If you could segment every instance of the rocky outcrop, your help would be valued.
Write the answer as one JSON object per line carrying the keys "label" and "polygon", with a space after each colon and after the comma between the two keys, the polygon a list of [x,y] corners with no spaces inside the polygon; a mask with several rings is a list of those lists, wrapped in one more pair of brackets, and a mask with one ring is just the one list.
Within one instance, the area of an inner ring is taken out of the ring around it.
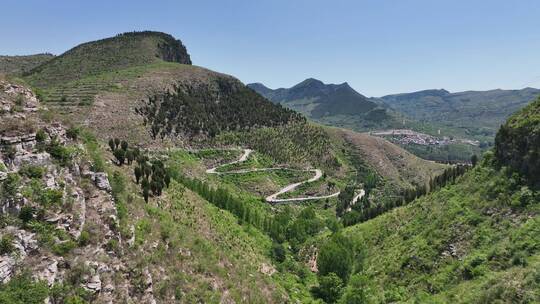
{"label": "rocky outcrop", "polygon": [[82,172],[82,176],[85,177],[90,178],[94,183],[98,189],[108,191],[112,191],[112,188],[109,182],[108,178],[108,174],[104,172],[94,172],[86,170]]}
{"label": "rocky outcrop", "polygon": [[14,171],[18,171],[19,168],[24,165],[43,166],[47,165],[51,162],[51,158],[49,153],[45,152],[40,152],[42,153],[29,153],[20,155],[16,155],[14,159],[13,158],[12,166],[14,166]]}
{"label": "rocky outcrop", "polygon": [[16,265],[20,263],[32,252],[38,250],[38,243],[35,238],[35,234],[12,226],[8,226],[2,230],[2,236],[9,235],[13,236],[13,242],[14,252],[0,256],[0,282],[5,283],[9,281],[14,274]]}
{"label": "rocky outcrop", "polygon": [[151,274],[147,267],[143,269],[144,281],[146,289],[144,290],[144,294],[142,298],[143,302],[143,303],[150,304],[156,304],[156,301],[154,297],[153,284],[153,279]]}

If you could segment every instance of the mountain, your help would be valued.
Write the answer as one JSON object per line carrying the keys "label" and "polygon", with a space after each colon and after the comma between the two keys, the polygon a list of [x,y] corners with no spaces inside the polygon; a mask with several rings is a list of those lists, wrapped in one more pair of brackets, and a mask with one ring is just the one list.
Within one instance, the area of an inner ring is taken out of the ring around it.
{"label": "mountain", "polygon": [[[192,65],[185,47],[173,37],[162,33],[145,32],[125,34],[81,45],[34,68],[21,79],[8,76],[0,82],[1,119],[0,136],[0,201],[3,224],[0,228],[0,254],[4,262],[0,268],[0,302],[42,302],[47,298],[54,303],[79,302],[256,302],[275,303],[316,301],[310,289],[317,281],[316,273],[309,270],[310,244],[339,225],[335,209],[345,210],[352,198],[330,195],[346,187],[354,193],[369,181],[370,216],[392,208],[398,197],[419,187],[444,171],[447,166],[421,160],[385,140],[314,124],[290,110],[269,101],[230,76]],[[240,158],[238,147],[251,148],[254,152],[237,165],[241,171],[234,174],[208,174],[209,166]],[[316,172],[315,180],[294,187],[279,197],[328,197],[327,199],[301,200],[291,205],[270,205],[264,198],[302,180],[311,180]],[[336,91],[351,91],[346,86],[328,88],[329,95]]]}
{"label": "mountain", "polygon": [[401,112],[414,119],[437,124],[448,128],[459,129],[462,134],[482,140],[492,141],[499,126],[513,113],[522,108],[539,95],[540,90],[532,88],[527,88],[519,90],[506,90],[470,91],[451,93],[445,90],[426,90],[417,92],[383,96],[381,100],[394,109]]}
{"label": "mountain", "polygon": [[44,54],[40,54],[21,56],[0,56],[0,74],[21,75],[42,64],[54,58],[54,55],[46,53]]}
{"label": "mountain", "polygon": [[[197,137],[214,136],[224,130],[244,129],[254,126],[272,126],[302,118],[292,111],[271,103],[245,86],[233,77],[191,65],[191,60],[184,45],[180,41],[167,34],[156,32],[133,32],[82,44],[31,70],[24,78],[29,83],[37,90],[37,94],[51,107],[70,115],[70,119],[83,121],[101,134],[120,136],[119,132],[130,132],[129,136],[141,142],[156,142],[163,139],[168,131],[175,131],[170,138],[178,142],[184,137]],[[119,122],[128,128],[122,130],[116,129]]]}
{"label": "mountain", "polygon": [[395,113],[390,111],[357,92],[346,83],[338,84],[325,84],[319,80],[313,78],[309,78],[290,88],[281,88],[274,90],[270,89],[259,83],[251,84],[247,85],[260,94],[272,101],[283,105],[301,113],[308,117],[320,122],[341,127],[346,127],[355,126],[357,130],[366,130],[384,126],[399,125],[403,120]]}
{"label": "mountain", "polygon": [[[186,48],[170,35],[155,32],[129,33],[81,45],[33,69],[22,77],[0,76],[0,276],[0,303],[254,303],[509,302],[538,302],[538,215],[537,162],[537,102],[510,119],[497,137],[495,152],[488,152],[475,166],[449,165],[423,160],[385,139],[340,128],[321,125],[263,97],[233,77],[189,64]],[[301,96],[338,96],[337,91],[360,100],[346,85],[327,85],[310,79],[294,89]]]}
{"label": "mountain", "polygon": [[540,238],[537,232],[540,228],[538,175],[539,163],[533,154],[539,153],[538,140],[540,99],[510,118],[498,132],[494,153],[490,150],[476,167],[457,179],[454,183],[423,197],[404,207],[398,208],[372,220],[347,228],[343,233],[361,245],[366,260],[361,269],[350,282],[346,290],[360,289],[366,303],[391,302],[454,303],[532,303],[540,301],[538,290],[540,247]]}
{"label": "mountain", "polygon": [[313,78],[309,78],[288,89],[283,88],[272,90],[259,83],[246,85],[274,102],[282,104],[305,114],[309,117],[320,118],[324,116],[344,114],[348,113],[355,114],[364,114],[377,107],[377,105],[364,96],[360,94],[350,87],[347,83],[339,84],[326,84]]}

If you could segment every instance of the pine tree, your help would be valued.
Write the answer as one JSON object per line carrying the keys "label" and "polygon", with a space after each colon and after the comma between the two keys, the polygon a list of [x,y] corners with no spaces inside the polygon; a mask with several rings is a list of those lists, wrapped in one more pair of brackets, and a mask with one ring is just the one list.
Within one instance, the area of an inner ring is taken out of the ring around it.
{"label": "pine tree", "polygon": [[111,151],[115,152],[114,151],[116,147],[114,140],[112,138],[110,139],[109,140],[108,144],[111,150]]}
{"label": "pine tree", "polygon": [[141,177],[142,173],[142,172],[141,168],[137,166],[134,170],[134,174],[136,179],[136,183],[139,184],[139,181]]}

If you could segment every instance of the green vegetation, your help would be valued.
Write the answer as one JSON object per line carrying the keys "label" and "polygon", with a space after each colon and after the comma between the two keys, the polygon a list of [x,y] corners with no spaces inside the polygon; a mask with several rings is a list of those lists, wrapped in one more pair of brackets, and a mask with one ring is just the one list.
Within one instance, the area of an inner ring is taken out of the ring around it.
{"label": "green vegetation", "polygon": [[540,107],[540,97],[524,109],[510,117],[506,124],[502,126],[497,134],[495,142],[495,156],[500,164],[506,166],[519,173],[529,181],[529,183],[536,187],[540,187]]}
{"label": "green vegetation", "polygon": [[135,32],[120,34],[114,37],[82,44],[32,70],[28,73],[27,78],[32,85],[39,87],[59,86],[63,83],[98,75],[107,72],[117,71],[127,68],[155,63],[161,61],[177,62],[184,64],[191,64],[189,56],[180,41],[167,34],[147,31],[148,32]]}
{"label": "green vegetation", "polygon": [[451,93],[445,90],[428,90],[410,93],[385,96],[380,99],[395,109],[422,123],[432,125],[441,130],[442,135],[474,139],[487,143],[493,142],[493,138],[499,127],[511,114],[521,109],[540,94],[540,90],[529,88],[519,90],[507,90],[473,91]]}
{"label": "green vegetation", "polygon": [[[538,228],[538,218],[527,218],[538,211],[538,193],[522,191],[523,185],[509,170],[497,170],[491,166],[492,156],[487,155],[483,163],[456,180],[455,184],[443,188],[419,199],[408,206],[396,209],[372,220],[346,229],[344,233],[366,246],[365,265],[370,265],[360,273],[369,279],[372,291],[372,302],[417,301],[442,303],[447,302],[466,303],[475,302],[479,299],[491,299],[487,302],[501,301],[526,303],[538,301],[538,294],[534,295],[534,274],[539,252],[539,239],[532,231]],[[516,277],[515,286],[520,286],[520,292],[511,289],[503,292],[506,279],[518,273],[525,273]],[[530,265],[525,270],[522,265]],[[500,283],[494,287],[493,281]]]}
{"label": "green vegetation", "polygon": [[[137,109],[138,113],[146,118],[153,138],[185,134],[192,137],[203,134],[212,137],[224,131],[233,131],[248,130],[256,127],[267,126],[271,127],[285,124],[292,121],[302,120],[301,116],[290,110],[284,109],[269,102],[256,93],[233,80],[222,77],[213,80],[204,86],[200,86],[195,90],[190,86],[177,86],[176,91],[150,97],[146,105]],[[221,93],[216,97],[214,86]],[[219,98],[219,102],[214,101]]]}
{"label": "green vegetation", "polygon": [[46,282],[35,282],[31,277],[31,273],[24,273],[13,278],[6,284],[0,284],[0,303],[21,304],[40,304],[44,302],[48,295],[48,290]]}
{"label": "green vegetation", "polygon": [[4,234],[0,239],[0,255],[10,254],[15,251],[15,247],[13,244],[14,239],[12,235],[8,234]]}
{"label": "green vegetation", "polygon": [[320,123],[333,126],[347,128],[361,131],[377,129],[395,128],[403,125],[404,117],[396,112],[388,110],[372,100],[360,94],[350,87],[347,83],[339,84],[325,84],[318,80],[310,78],[288,89],[280,89],[272,90],[261,84],[248,84],[249,87],[270,100],[294,110]]}
{"label": "green vegetation", "polygon": [[332,171],[336,169],[339,165],[339,161],[332,150],[331,141],[327,132],[323,127],[309,123],[299,122],[271,128],[258,128],[247,132],[231,132],[220,135],[216,140],[217,143],[227,143],[250,147],[263,154],[268,155],[275,163],[285,163],[294,166],[299,166],[309,164],[317,166]]}
{"label": "green vegetation", "polygon": [[0,74],[14,75],[19,76],[44,63],[54,58],[54,55],[46,53],[44,54],[40,54],[24,56],[0,56]]}

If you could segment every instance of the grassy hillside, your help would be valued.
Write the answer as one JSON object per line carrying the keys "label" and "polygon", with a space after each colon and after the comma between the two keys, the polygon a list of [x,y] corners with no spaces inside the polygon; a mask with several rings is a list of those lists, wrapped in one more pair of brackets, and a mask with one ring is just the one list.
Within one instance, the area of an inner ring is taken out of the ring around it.
{"label": "grassy hillside", "polygon": [[522,188],[518,181],[508,178],[508,174],[485,164],[468,173],[452,185],[416,201],[411,205],[397,209],[375,219],[348,229],[346,233],[365,245],[365,265],[359,276],[364,276],[369,280],[367,286],[374,302],[415,301],[437,303],[493,303],[499,301],[503,303],[532,303],[540,300],[538,291],[540,264],[538,231],[540,222],[538,215],[538,194]]}
{"label": "grassy hillside", "polygon": [[15,56],[0,56],[0,74],[4,74],[15,75],[19,76],[28,72],[34,68],[54,58],[54,55],[50,54],[35,54],[37,55]]}
{"label": "grassy hillside", "polygon": [[31,70],[28,76],[29,82],[38,87],[45,87],[56,86],[66,82],[77,80],[107,72],[115,71],[131,67],[155,63],[161,61],[176,62],[184,64],[192,64],[185,48],[180,41],[167,34],[156,32],[133,32],[118,35],[114,37],[82,44],[70,50],[48,62]]}
{"label": "grassy hillside", "polygon": [[486,153],[482,162],[452,184],[419,199],[407,206],[396,209],[374,219],[346,229],[343,233],[362,245],[362,251],[365,260],[350,280],[353,287],[359,287],[366,291],[362,295],[368,303],[420,302],[437,303],[534,303],[540,302],[540,215],[540,197],[537,174],[539,166],[534,156],[538,153],[537,139],[539,102],[537,101],[510,118],[498,133],[495,152]]}
{"label": "grassy hillside", "polygon": [[120,34],[115,37],[84,43],[37,67],[25,74],[25,80],[37,89],[42,99],[52,102],[82,102],[87,104],[92,102],[95,95],[110,84],[102,78],[114,76],[109,74],[123,73],[127,69],[132,71],[137,68],[141,69],[149,65],[165,62],[174,62],[182,64],[191,64],[190,57],[181,42],[170,35],[158,32],[133,32]]}
{"label": "grassy hillside", "polygon": [[540,159],[539,155],[540,145],[540,98],[517,113],[511,116],[507,122],[501,128],[496,136],[495,145],[495,155],[500,164],[508,166],[526,177],[530,184],[540,187]]}
{"label": "grassy hillside", "polygon": [[[9,201],[0,195],[3,206],[16,202],[22,207],[0,218],[0,255],[12,250],[8,233],[12,227],[40,235],[38,255],[25,256],[12,283],[0,285],[0,299],[16,298],[25,288],[39,294],[39,303],[48,294],[53,302],[146,302],[227,303],[307,303],[334,302],[343,291],[349,298],[355,291],[374,290],[373,297],[384,297],[384,286],[401,285],[400,277],[379,285],[382,266],[369,273],[367,265],[379,263],[378,253],[384,252],[387,211],[390,215],[412,209],[411,218],[418,213],[416,205],[400,207],[455,178],[457,174],[447,166],[422,160],[381,138],[316,124],[261,97],[233,77],[171,59],[168,52],[155,56],[167,35],[153,33],[134,33],[85,44],[36,69],[25,79],[44,92],[45,103],[41,104],[25,86],[2,85],[1,89],[10,96],[8,109],[0,113],[10,119],[1,135],[21,135],[19,147],[12,146],[12,138],[2,139],[0,146],[0,192],[9,194]],[[315,168],[321,170],[320,179],[296,188],[282,197],[318,196],[342,191],[339,195],[321,199],[280,204],[266,202],[265,197],[287,186],[312,177]],[[45,261],[58,261],[55,276],[49,281],[29,282],[22,270],[40,273]],[[242,148],[255,150],[246,162],[226,165],[212,174],[206,169],[238,159]],[[472,178],[496,180],[495,170],[471,178],[463,187],[480,187]],[[412,287],[399,295],[409,299],[424,287],[402,280]],[[101,66],[99,56],[85,53],[92,50],[115,61]],[[423,213],[420,227],[434,225],[429,213]],[[133,56],[112,58],[112,50],[133,52]],[[523,195],[511,199],[529,206],[527,188]],[[273,169],[223,174],[229,169]],[[65,234],[74,227],[81,228],[79,237]],[[46,96],[67,94],[71,96],[55,101]],[[27,158],[34,162],[33,167],[20,166]],[[372,225],[376,226],[369,234],[359,233]],[[124,45],[140,48],[140,52],[124,49]],[[97,260],[95,267],[81,262]],[[413,233],[421,235],[421,228],[415,226]],[[91,98],[91,102],[80,102],[83,97]],[[393,241],[385,246],[401,246]],[[465,188],[456,192],[465,196]],[[99,265],[112,263],[109,269]],[[452,207],[445,202],[441,208]]]}

